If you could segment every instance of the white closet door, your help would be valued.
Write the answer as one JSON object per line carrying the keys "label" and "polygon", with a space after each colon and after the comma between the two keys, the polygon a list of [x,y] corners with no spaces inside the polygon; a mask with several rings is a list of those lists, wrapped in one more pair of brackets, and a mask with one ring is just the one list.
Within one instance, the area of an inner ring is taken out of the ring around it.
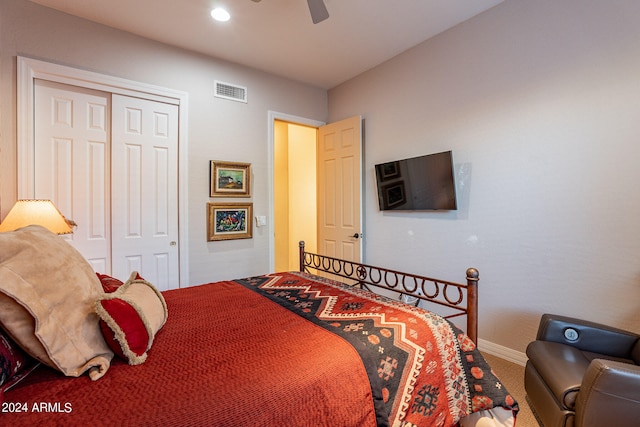
{"label": "white closet door", "polygon": [[37,80],[35,86],[34,128],[35,134],[34,161],[35,197],[51,199],[66,217],[74,220],[78,225],[74,233],[65,237],[88,260],[95,270],[125,280],[134,269],[160,289],[178,288],[179,284],[177,157],[178,137],[178,106],[128,97],[45,81]]}
{"label": "white closet door", "polygon": [[37,80],[34,89],[35,98],[34,119],[35,145],[34,149],[35,183],[35,198],[50,199],[66,217],[75,221],[78,225],[73,234],[65,236],[73,246],[83,254],[96,271],[110,273],[111,266],[110,193],[109,173],[110,165],[110,94],[102,92],[44,81]]}
{"label": "white closet door", "polygon": [[178,243],[178,195],[177,182],[178,160],[177,156],[178,136],[178,107],[160,102],[122,96],[113,94],[112,99],[112,162],[113,170],[111,195],[112,203],[112,269],[114,277],[125,277],[132,271],[139,271],[143,277],[162,290],[177,287],[179,282]]}

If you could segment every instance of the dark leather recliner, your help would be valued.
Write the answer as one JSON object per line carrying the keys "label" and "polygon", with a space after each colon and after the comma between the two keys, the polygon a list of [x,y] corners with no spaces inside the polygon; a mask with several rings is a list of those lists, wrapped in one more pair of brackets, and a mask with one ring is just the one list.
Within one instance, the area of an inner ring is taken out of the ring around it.
{"label": "dark leather recliner", "polygon": [[596,323],[558,315],[544,314],[541,319],[536,339],[528,345],[526,352],[528,359],[525,370],[525,388],[529,402],[544,427],[603,427],[640,425],[640,335]]}

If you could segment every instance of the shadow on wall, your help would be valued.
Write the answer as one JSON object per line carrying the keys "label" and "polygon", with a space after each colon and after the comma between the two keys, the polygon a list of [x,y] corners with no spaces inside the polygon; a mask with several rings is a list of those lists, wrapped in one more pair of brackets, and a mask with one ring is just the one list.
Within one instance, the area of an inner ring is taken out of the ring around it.
{"label": "shadow on wall", "polygon": [[[635,309],[630,310],[623,316],[621,320],[623,325],[631,325],[628,330],[637,334],[640,334],[640,323],[638,320],[638,312],[640,312],[640,305],[636,305]],[[633,284],[626,289],[633,289],[640,294],[640,270],[636,275],[636,276]],[[622,296],[622,298],[630,298],[636,301],[640,301],[640,295],[636,295],[636,297],[632,297],[628,295],[626,296]]]}
{"label": "shadow on wall", "polygon": [[531,311],[514,311],[506,309],[493,317],[495,328],[505,329],[494,333],[500,336],[504,334],[518,335],[520,336],[522,348],[515,348],[515,350],[524,352],[527,344],[535,339],[542,314]]}

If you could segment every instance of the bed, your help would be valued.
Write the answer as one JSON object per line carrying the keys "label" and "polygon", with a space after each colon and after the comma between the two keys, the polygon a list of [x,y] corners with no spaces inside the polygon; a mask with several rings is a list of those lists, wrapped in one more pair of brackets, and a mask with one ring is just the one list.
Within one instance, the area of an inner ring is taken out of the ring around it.
{"label": "bed", "polygon": [[[90,355],[62,367],[58,356],[29,350],[18,373],[3,384],[2,425],[260,426],[401,426],[514,425],[518,406],[477,350],[477,271],[470,269],[463,285],[308,253],[300,244],[300,271],[268,274],[161,292],[135,273],[125,282],[83,269],[94,290],[82,296],[90,308],[80,331],[84,343],[87,329],[97,328],[104,339]],[[34,286],[25,265],[41,249],[69,252],[65,241],[29,226],[20,238],[0,236],[0,309],[8,308],[7,295],[19,300],[21,291],[6,284],[20,276],[20,289]],[[467,321],[467,334],[440,315],[369,290],[374,286],[430,301]],[[47,307],[48,314],[40,319],[37,304],[27,310],[36,320],[32,328],[39,341],[48,341],[41,329],[72,296],[65,295],[64,301]],[[39,265],[38,279],[70,285],[69,272]],[[68,340],[60,340],[59,332],[43,346],[52,354],[59,346],[68,357]],[[20,342],[6,314],[0,320],[8,339]],[[67,306],[56,322],[66,322],[82,304],[75,300],[72,310]],[[139,316],[147,333],[136,336],[135,314]],[[15,257],[3,255],[24,241],[38,241],[22,246]],[[82,264],[79,253],[61,257]]]}

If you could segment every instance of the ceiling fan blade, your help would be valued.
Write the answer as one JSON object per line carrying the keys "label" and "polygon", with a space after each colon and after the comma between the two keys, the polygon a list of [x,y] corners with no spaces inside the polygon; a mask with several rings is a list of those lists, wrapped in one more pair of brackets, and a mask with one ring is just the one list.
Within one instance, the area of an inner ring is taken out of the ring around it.
{"label": "ceiling fan blade", "polygon": [[324,3],[324,0],[307,0],[312,19],[313,23],[316,24],[329,18],[329,14],[327,9]]}

